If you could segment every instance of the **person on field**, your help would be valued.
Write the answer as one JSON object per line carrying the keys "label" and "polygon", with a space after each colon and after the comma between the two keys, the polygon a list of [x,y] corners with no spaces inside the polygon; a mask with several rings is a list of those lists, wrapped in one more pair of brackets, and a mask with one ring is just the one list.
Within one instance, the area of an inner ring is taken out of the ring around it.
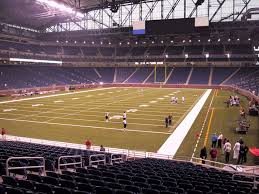
{"label": "person on field", "polygon": [[123,121],[123,125],[124,133],[126,131],[127,123],[126,119],[124,119]]}
{"label": "person on field", "polygon": [[224,148],[225,156],[225,162],[228,163],[229,161],[231,149],[231,144],[228,139],[227,142],[225,144],[223,150]]}
{"label": "person on field", "polygon": [[234,146],[233,151],[234,152],[233,155],[233,159],[238,159],[239,158],[239,154],[240,148],[241,145],[239,141],[237,141]]}
{"label": "person on field", "polygon": [[105,149],[103,145],[100,146],[100,151],[103,152],[105,152]]}
{"label": "person on field", "polygon": [[245,156],[245,149],[243,144],[242,143],[240,147],[239,154],[237,164],[243,164]]}
{"label": "person on field", "polygon": [[211,141],[212,139],[212,146],[210,147],[215,148],[216,148],[216,146],[218,138],[215,132],[212,136]]}
{"label": "person on field", "polygon": [[105,115],[105,119],[107,123],[109,120],[109,112],[106,112]]}
{"label": "person on field", "polygon": [[2,140],[6,140],[6,129],[4,128],[3,127],[1,131],[2,139]]}
{"label": "person on field", "polygon": [[[212,148],[210,152],[211,159],[212,161],[216,161],[217,157],[217,149],[216,148]],[[211,164],[214,165],[214,163]]]}
{"label": "person on field", "polygon": [[244,163],[248,162],[247,161],[247,154],[249,150],[248,146],[245,144],[244,145]]}
{"label": "person on field", "polygon": [[217,148],[222,148],[222,145],[223,135],[221,132],[217,139],[217,144],[218,142]]}
{"label": "person on field", "polygon": [[207,150],[205,145],[200,151],[200,157],[202,160],[202,164],[205,164],[205,160],[207,157]]}
{"label": "person on field", "polygon": [[169,121],[168,117],[165,117],[165,127],[168,128],[169,122]]}
{"label": "person on field", "polygon": [[91,149],[92,144],[90,140],[88,138],[85,143],[86,147],[86,149],[89,149],[87,150]]}
{"label": "person on field", "polygon": [[168,118],[168,125],[171,126],[172,124],[172,115],[169,115]]}
{"label": "person on field", "polygon": [[182,103],[186,102],[185,101],[185,97],[183,95],[182,99]]}
{"label": "person on field", "polygon": [[125,111],[124,110],[123,116],[123,120],[126,120],[127,116]]}

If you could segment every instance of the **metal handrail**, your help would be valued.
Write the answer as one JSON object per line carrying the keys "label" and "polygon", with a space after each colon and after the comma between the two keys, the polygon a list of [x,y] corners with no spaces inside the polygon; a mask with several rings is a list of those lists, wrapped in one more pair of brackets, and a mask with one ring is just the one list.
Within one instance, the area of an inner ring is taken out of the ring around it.
{"label": "metal handrail", "polygon": [[[120,161],[118,162],[123,162],[123,155],[119,154],[111,154],[111,157],[110,164],[114,164],[112,163],[115,162]],[[112,157],[117,156],[120,155],[120,157],[114,158]]]}
{"label": "metal handrail", "polygon": [[[61,172],[61,166],[65,166],[77,164],[80,164],[80,167],[84,166],[81,164],[83,164],[82,161],[82,156],[80,155],[69,155],[67,156],[62,156],[58,158],[58,167],[57,165],[58,169],[58,172]],[[81,160],[78,162],[74,162],[61,164],[61,159],[65,159],[63,158],[78,158]]]}
{"label": "metal handrail", "polygon": [[[45,174],[45,159],[42,157],[11,157],[7,159],[6,162],[6,175],[9,176],[9,170],[25,169],[30,169],[39,168],[41,169],[42,167],[43,171],[42,173]],[[43,164],[38,166],[29,166],[13,167],[9,167],[9,161],[12,160],[20,160],[22,159],[27,159],[31,160],[36,159],[41,159],[43,162]]]}
{"label": "metal handrail", "polygon": [[[238,173],[234,173],[232,176],[232,180],[239,181],[237,182],[244,183],[248,183],[252,184],[251,183],[253,184],[253,188],[256,189],[257,189],[258,186],[259,188],[258,184],[259,186],[259,181],[257,181],[257,178],[259,178],[259,175],[256,175],[252,173],[250,173],[242,172],[244,173],[240,172]],[[242,175],[244,176],[253,178],[253,182],[249,181],[235,180],[234,177],[237,176],[242,176]]]}
{"label": "metal handrail", "polygon": [[[99,164],[99,162],[103,162],[105,166],[106,162],[106,158],[105,154],[94,154],[96,155],[91,155],[89,158],[89,166],[93,166],[91,165],[97,163]],[[93,157],[100,157],[100,156],[104,158],[102,159],[101,159],[93,161],[92,160]]]}

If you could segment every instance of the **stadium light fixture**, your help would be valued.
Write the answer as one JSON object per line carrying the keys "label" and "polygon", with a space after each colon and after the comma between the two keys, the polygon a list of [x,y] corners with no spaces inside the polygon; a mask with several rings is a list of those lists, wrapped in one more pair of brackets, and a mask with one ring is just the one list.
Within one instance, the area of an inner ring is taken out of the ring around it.
{"label": "stadium light fixture", "polygon": [[209,53],[206,53],[205,56],[207,58],[209,58]]}
{"label": "stadium light fixture", "polygon": [[136,40],[135,44],[137,45],[138,43]]}
{"label": "stadium light fixture", "polygon": [[92,40],[92,44],[95,44],[94,40],[93,42]]}
{"label": "stadium light fixture", "polygon": [[198,38],[198,42],[201,42],[200,38],[199,40]]}
{"label": "stadium light fixture", "polygon": [[128,46],[130,43],[131,42],[127,42]]}
{"label": "stadium light fixture", "polygon": [[65,42],[68,43],[67,39]]}
{"label": "stadium light fixture", "polygon": [[102,45],[103,43],[101,40],[100,44]]}
{"label": "stadium light fixture", "polygon": [[248,38],[248,41],[251,41],[251,38]]}
{"label": "stadium light fixture", "polygon": [[59,40],[56,40],[57,43],[59,43]]}
{"label": "stadium light fixture", "polygon": [[122,45],[121,41],[119,44],[120,45]]}
{"label": "stadium light fixture", "polygon": [[172,40],[169,42],[173,43],[175,41]]}
{"label": "stadium light fixture", "polygon": [[101,85],[105,84],[103,82],[99,82],[100,86]]}
{"label": "stadium light fixture", "polygon": [[228,41],[229,42],[232,40],[229,38]]}
{"label": "stadium light fixture", "polygon": [[211,39],[208,39],[208,42],[211,42]]}
{"label": "stadium light fixture", "polygon": [[152,41],[152,44],[154,44],[154,41]]}
{"label": "stadium light fixture", "polygon": [[186,58],[188,58],[188,54],[186,52],[185,57]]}
{"label": "stadium light fixture", "polygon": [[218,41],[219,42],[222,40],[219,38]]}
{"label": "stadium light fixture", "polygon": [[162,39],[161,43],[163,44],[164,43]]}
{"label": "stadium light fixture", "polygon": [[184,43],[185,43],[185,40],[181,41]]}
{"label": "stadium light fixture", "polygon": [[109,42],[109,45],[111,45],[111,42]]}
{"label": "stadium light fixture", "polygon": [[165,57],[168,58],[168,54],[166,54]]}
{"label": "stadium light fixture", "polygon": [[72,9],[71,7],[68,7],[63,4],[61,4],[55,1],[51,0],[37,0],[38,3],[45,4],[50,7],[55,8],[53,9],[57,9],[61,11],[66,12],[70,14],[75,16],[77,18],[83,18],[84,16],[84,14]]}
{"label": "stadium light fixture", "polygon": [[47,60],[30,59],[18,58],[11,58],[8,60],[18,62],[25,62],[40,63],[45,63],[58,64],[62,64],[62,61]]}
{"label": "stadium light fixture", "polygon": [[77,42],[78,41],[74,41],[75,45]]}
{"label": "stadium light fixture", "polygon": [[147,43],[145,42],[144,40],[143,44]]}
{"label": "stadium light fixture", "polygon": [[82,42],[85,44],[86,44],[86,41]]}
{"label": "stadium light fixture", "polygon": [[230,58],[230,54],[228,53],[226,54],[227,58]]}
{"label": "stadium light fixture", "polygon": [[240,41],[239,37],[238,39],[237,37],[237,41]]}

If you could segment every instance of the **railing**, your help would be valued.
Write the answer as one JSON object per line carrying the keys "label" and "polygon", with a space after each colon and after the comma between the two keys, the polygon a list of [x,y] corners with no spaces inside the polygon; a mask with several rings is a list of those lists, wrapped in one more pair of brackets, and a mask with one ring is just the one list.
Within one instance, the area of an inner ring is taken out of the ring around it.
{"label": "railing", "polygon": [[[101,163],[105,165],[106,163],[106,158],[105,154],[94,154],[96,155],[91,155],[89,158],[89,166],[96,165],[100,164]],[[102,158],[101,159],[93,160],[94,157],[98,158]]]}
{"label": "railing", "polygon": [[123,162],[124,160],[123,155],[119,154],[113,154],[111,155],[110,164]]}
{"label": "railing", "polygon": [[[256,180],[259,180],[259,175],[252,174],[252,173],[250,174],[246,172],[244,173],[236,173],[232,175],[232,180],[240,182],[240,183],[244,183],[253,184],[253,188],[255,189],[259,188],[259,181]],[[234,178],[239,176],[242,176],[249,177],[254,181],[245,181],[236,179]]]}
{"label": "railing", "polygon": [[[61,172],[61,167],[64,166],[75,165],[79,164],[81,168],[83,165],[82,160],[82,156],[80,155],[71,155],[69,156],[62,156],[58,158],[58,163],[57,168],[58,166],[58,172]],[[73,159],[79,158],[80,161],[79,162],[75,162],[61,163],[61,159],[68,159],[70,158],[75,158]]]}
{"label": "railing", "polygon": [[[6,160],[6,175],[9,176],[10,174],[10,172],[8,171],[12,170],[27,169],[35,169],[37,168],[42,169],[42,174],[46,175],[45,174],[45,159],[42,157],[11,157]],[[42,160],[42,165],[36,166],[23,166],[13,167],[9,166],[9,162],[12,160],[24,160],[22,159],[33,160],[38,159]]]}

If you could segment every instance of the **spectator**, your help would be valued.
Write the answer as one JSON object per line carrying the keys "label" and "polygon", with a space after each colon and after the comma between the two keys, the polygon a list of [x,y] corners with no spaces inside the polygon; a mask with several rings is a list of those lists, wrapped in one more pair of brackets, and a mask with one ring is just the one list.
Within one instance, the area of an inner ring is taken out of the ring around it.
{"label": "spectator", "polygon": [[205,164],[204,158],[205,160],[207,157],[207,153],[206,146],[204,146],[200,151],[200,157],[202,160],[202,164]]}
{"label": "spectator", "polygon": [[244,163],[248,162],[247,161],[247,154],[249,150],[248,146],[245,144],[244,145]]}
{"label": "spectator", "polygon": [[87,150],[91,149],[92,144],[90,140],[88,138],[85,143],[86,147],[86,149],[89,149]]}
{"label": "spectator", "polygon": [[216,148],[216,146],[218,138],[215,132],[212,136],[212,146],[210,147],[215,148]]}
{"label": "spectator", "polygon": [[225,162],[228,163],[229,161],[231,149],[231,144],[228,139],[227,142],[225,144],[223,150],[224,148],[225,156]]}
{"label": "spectator", "polygon": [[103,145],[100,146],[100,151],[103,152],[105,152],[105,149]]}
{"label": "spectator", "polygon": [[[216,161],[217,157],[217,152],[216,148],[212,148],[210,152],[211,159],[212,161]],[[212,164],[213,166],[213,163]]]}
{"label": "spectator", "polygon": [[238,159],[239,157],[240,146],[240,142],[238,141],[237,141],[234,146],[233,151],[234,151],[233,158],[234,159]]}
{"label": "spectator", "polygon": [[6,129],[4,128],[3,127],[1,131],[2,139],[2,140],[6,140]]}
{"label": "spectator", "polygon": [[239,155],[237,164],[242,164],[244,161],[245,149],[243,144],[241,144],[239,152]]}
{"label": "spectator", "polygon": [[221,132],[217,139],[218,145],[217,147],[220,148],[222,148],[222,144],[223,134]]}

